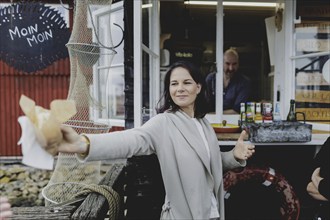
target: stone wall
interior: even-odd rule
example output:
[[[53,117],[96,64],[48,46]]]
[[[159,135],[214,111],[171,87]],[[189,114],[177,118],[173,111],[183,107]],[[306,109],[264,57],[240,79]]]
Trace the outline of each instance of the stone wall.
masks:
[[[47,185],[50,178],[52,174],[52,171],[42,170],[29,167],[19,164],[0,164],[1,167],[0,172],[0,196],[7,196],[11,203],[13,207],[22,207],[43,206],[45,202],[41,192],[43,188]]]

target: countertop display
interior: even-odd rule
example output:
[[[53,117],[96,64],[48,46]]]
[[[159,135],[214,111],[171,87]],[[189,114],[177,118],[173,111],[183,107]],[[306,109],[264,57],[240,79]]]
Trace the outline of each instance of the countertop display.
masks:
[[[307,142],[294,142],[274,143],[252,143],[255,145],[269,145],[273,146],[280,145],[311,145],[315,146],[316,145],[323,145],[323,144],[325,141],[330,135],[330,134],[312,134],[312,138],[311,141]],[[240,134],[241,133],[217,133],[217,136],[219,141],[219,145],[222,146],[233,146],[235,145]],[[248,141],[248,139],[245,140]]]

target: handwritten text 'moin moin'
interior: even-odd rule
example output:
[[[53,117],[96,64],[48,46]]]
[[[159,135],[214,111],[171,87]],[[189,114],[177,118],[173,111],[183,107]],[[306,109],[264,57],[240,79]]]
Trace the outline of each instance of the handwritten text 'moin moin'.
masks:
[[[46,30],[40,33],[39,34],[38,28],[38,24],[33,25],[35,26],[31,25],[28,27],[24,28],[20,28],[20,29],[16,26],[12,29],[10,29],[8,30],[10,35],[11,40],[20,39],[25,38],[30,47],[32,47],[37,44],[42,43],[48,40],[53,38],[53,34],[51,29]]]

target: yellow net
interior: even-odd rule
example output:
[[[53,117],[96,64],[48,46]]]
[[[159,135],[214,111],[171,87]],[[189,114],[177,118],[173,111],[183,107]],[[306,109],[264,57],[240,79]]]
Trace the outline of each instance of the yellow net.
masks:
[[[110,125],[95,122],[93,114],[105,108],[99,100],[98,93],[94,91],[98,78],[106,79],[109,72],[109,67],[116,52],[113,48],[111,36],[111,32],[105,39],[104,34],[99,34],[104,31],[101,27],[107,22],[109,26],[111,21],[99,21],[97,15],[103,12],[101,11],[111,6],[112,0],[76,0],[74,6],[74,17],[71,37],[67,45],[70,58],[70,85],[68,99],[75,101],[77,109],[77,114],[65,124],[72,127],[79,133],[105,133],[109,131]],[[61,203],[71,199],[75,195],[87,184],[97,184],[101,178],[100,170],[101,162],[96,162],[80,163],[76,158],[74,154],[68,154],[60,153],[52,176],[47,186],[44,188],[42,193],[46,200],[46,205]]]

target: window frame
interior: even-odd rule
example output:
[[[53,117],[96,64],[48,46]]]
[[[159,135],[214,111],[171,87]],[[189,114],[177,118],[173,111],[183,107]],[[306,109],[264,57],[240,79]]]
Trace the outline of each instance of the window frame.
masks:
[[[154,110],[160,97],[160,48],[159,41],[160,43],[159,7],[159,0],[147,0],[144,2],[142,1],[134,1],[133,7],[134,21],[134,67],[134,127],[140,127],[143,123],[143,117],[142,113],[143,109],[143,78],[142,80],[143,70],[142,51],[149,55],[149,71],[150,75],[149,86],[150,114],[150,118],[156,114]],[[142,23],[142,10],[149,10],[149,15],[148,19],[149,28],[148,26],[149,34],[149,47],[143,43],[142,30],[143,30]],[[151,7],[142,7],[145,2],[151,4]]]
[[[122,62],[117,63],[113,65],[112,60],[105,65],[101,66],[98,64],[93,66],[93,93],[95,97],[98,102],[102,102],[100,95],[101,91],[99,87],[100,80],[98,72],[104,68],[108,68],[108,74],[111,74],[111,68],[115,68],[122,67],[123,69],[122,76],[124,79],[124,57],[122,57]],[[116,12],[122,10],[122,14],[124,14],[124,10],[123,1],[122,1],[111,4],[109,7],[105,7],[92,11],[93,20],[97,28],[99,24],[99,17],[108,14],[111,16],[111,12]],[[97,122],[106,124],[110,124],[112,126],[125,127],[125,119],[123,114],[123,119],[113,118],[107,115],[108,118],[101,118],[100,115],[102,110],[96,109],[91,109],[92,114],[91,115],[92,119],[93,119]],[[105,85],[106,89],[105,94],[101,94],[107,97],[108,93],[108,85]],[[113,106],[109,106],[107,98],[106,101],[106,112],[108,112],[108,108]],[[93,33],[93,38],[96,38],[95,33]],[[124,42],[121,43],[124,44]],[[110,29],[110,24],[109,27]],[[112,55],[115,56],[117,55]],[[108,80],[108,75],[107,80]]]

